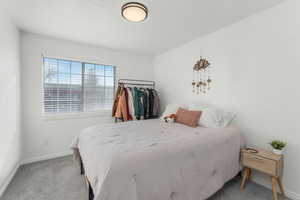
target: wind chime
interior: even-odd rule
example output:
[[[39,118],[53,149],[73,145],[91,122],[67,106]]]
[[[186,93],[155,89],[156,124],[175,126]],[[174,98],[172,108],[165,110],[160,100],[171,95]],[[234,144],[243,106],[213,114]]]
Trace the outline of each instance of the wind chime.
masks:
[[[193,88],[193,93],[200,94],[200,93],[204,93],[205,94],[211,88],[211,84],[212,80],[210,78],[210,63],[205,59],[201,57],[200,56],[200,60],[197,61],[193,68],[193,80],[192,84]]]

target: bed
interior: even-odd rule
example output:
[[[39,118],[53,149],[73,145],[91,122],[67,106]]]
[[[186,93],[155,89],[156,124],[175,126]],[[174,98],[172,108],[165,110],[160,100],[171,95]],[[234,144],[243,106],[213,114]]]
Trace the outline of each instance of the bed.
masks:
[[[74,140],[71,147],[73,149],[76,160],[83,164],[85,175],[89,183],[91,195],[89,199],[100,200],[198,200],[206,199],[217,191],[228,181],[237,175],[240,170],[240,149],[244,144],[243,139],[238,129],[233,127],[219,128],[203,128],[201,127],[193,128],[177,123],[165,123],[157,119],[153,120],[134,121],[114,124],[99,125],[87,128],[77,137]]]

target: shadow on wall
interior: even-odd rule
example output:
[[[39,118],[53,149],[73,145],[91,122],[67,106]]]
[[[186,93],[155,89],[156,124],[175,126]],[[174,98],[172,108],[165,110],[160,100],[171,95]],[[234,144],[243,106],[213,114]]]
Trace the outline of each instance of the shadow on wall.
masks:
[[[18,85],[17,76],[14,76],[11,81],[4,81],[10,83],[5,85],[5,88],[0,88],[1,93],[0,104],[1,113],[0,116],[1,125],[0,140],[0,196],[2,191],[8,182],[12,172],[14,171],[19,164],[20,159],[21,155],[21,139],[19,127],[19,112],[18,92],[17,94],[18,89]]]

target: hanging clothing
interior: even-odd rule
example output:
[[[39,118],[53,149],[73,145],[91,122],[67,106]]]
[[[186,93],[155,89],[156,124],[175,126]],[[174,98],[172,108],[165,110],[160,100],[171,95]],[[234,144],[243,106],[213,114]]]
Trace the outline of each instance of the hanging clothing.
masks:
[[[153,111],[154,97],[152,89],[147,89],[149,93],[149,108],[148,106],[149,110],[149,118],[153,118]]]
[[[146,89],[145,90],[147,101],[146,114],[146,118],[149,119],[150,117],[150,96],[149,91],[150,90]]]
[[[159,113],[159,98],[157,93],[155,89],[149,88],[138,88],[136,87],[132,88],[126,87],[122,84],[120,84],[117,89],[116,95],[113,106],[112,111],[112,115],[117,119],[121,119],[124,121],[132,120],[151,119],[158,117]]]
[[[140,119],[142,119],[140,118],[144,116],[144,107],[143,105],[144,93],[140,90],[135,87],[134,90],[134,105],[135,115],[138,120]]]
[[[120,95],[119,95],[117,108],[115,114],[114,118],[115,117],[117,118],[121,118],[125,121],[131,120],[130,119],[130,118],[128,114],[128,107],[127,103],[126,92],[124,87],[121,87]]]
[[[127,117],[128,120],[132,120],[132,117],[129,111],[128,98],[128,93],[126,88],[124,88],[125,98],[126,103]]]
[[[143,93],[142,98],[142,103],[144,112],[143,113],[143,117],[144,119],[148,119],[147,114],[148,103],[148,99],[146,89],[142,88],[138,89]]]
[[[133,101],[134,103],[132,89],[130,88],[126,88],[127,94],[128,94],[127,98],[128,106],[129,109],[128,110],[130,114],[132,119],[135,120],[136,120],[136,118],[134,112],[134,106]]]
[[[159,97],[156,91],[157,90],[153,90],[154,98],[153,111],[153,115],[154,117],[158,117],[159,115],[159,105],[160,104],[159,100],[160,102]]]
[[[119,100],[119,98],[121,90],[121,86],[119,85],[117,89],[116,96],[115,94],[115,99],[113,104],[112,113],[112,117],[114,117],[116,112]]]

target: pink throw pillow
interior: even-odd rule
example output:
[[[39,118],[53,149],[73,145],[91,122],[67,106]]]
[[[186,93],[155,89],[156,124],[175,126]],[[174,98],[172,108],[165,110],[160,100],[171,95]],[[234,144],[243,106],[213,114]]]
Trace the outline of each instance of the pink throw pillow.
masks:
[[[202,112],[200,111],[190,111],[186,109],[184,109],[180,107],[177,111],[176,116],[176,122],[189,126],[193,127],[197,127],[198,126],[198,122]]]

